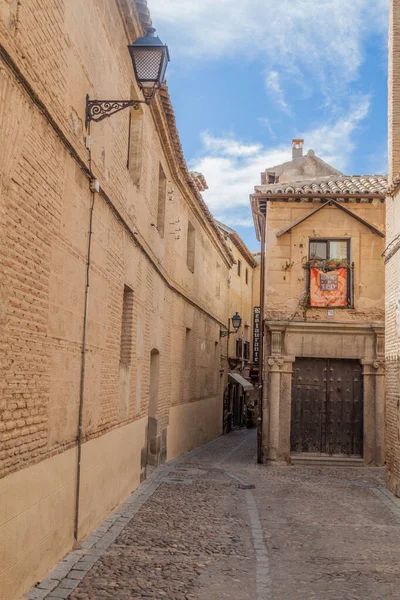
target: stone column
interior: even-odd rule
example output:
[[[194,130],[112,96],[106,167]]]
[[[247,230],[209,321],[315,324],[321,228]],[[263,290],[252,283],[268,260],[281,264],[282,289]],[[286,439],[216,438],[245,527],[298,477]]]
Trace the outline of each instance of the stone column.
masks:
[[[380,466],[385,465],[385,376],[385,329],[383,325],[377,325],[373,327],[375,335],[375,350],[376,360],[373,364],[375,376],[375,465]]]
[[[385,463],[385,374],[384,363],[377,361],[373,364],[375,371],[375,464],[382,467]]]
[[[376,421],[375,398],[375,384],[374,369],[372,361],[361,361],[363,368],[363,411],[364,415],[363,432],[363,456],[365,465],[369,465],[371,466],[375,464],[375,451],[376,443],[375,439]]]
[[[280,431],[281,385],[281,372],[284,362],[282,357],[284,344],[284,333],[286,328],[286,324],[281,322],[269,322],[267,325],[270,335],[270,351],[271,355],[266,359],[268,390],[267,388],[268,402],[268,441],[266,449],[266,454],[267,461],[277,461],[280,457]]]
[[[269,441],[267,455],[267,461],[274,461],[278,460],[279,449],[280,405],[280,393],[281,375],[280,368],[284,361],[279,360],[280,364],[272,357],[268,357],[268,370],[269,374],[268,379],[269,416]]]
[[[279,460],[282,460],[289,464],[290,462],[290,446],[291,424],[292,383],[294,357],[283,357],[283,364],[281,372],[280,395],[280,407],[279,430]]]

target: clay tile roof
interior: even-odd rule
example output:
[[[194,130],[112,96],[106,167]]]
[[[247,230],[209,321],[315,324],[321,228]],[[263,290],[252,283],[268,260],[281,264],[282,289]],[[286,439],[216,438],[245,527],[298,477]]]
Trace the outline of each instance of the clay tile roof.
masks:
[[[316,193],[315,194],[331,193],[341,195],[358,195],[379,194],[386,195],[388,187],[387,177],[382,175],[368,176],[344,176],[338,177],[326,176],[306,181],[293,182],[290,184],[272,184],[260,187],[257,187],[257,191],[268,194],[289,193],[295,193],[300,195]]]
[[[165,82],[159,92],[158,97],[160,98],[163,110],[167,123],[170,137],[172,141],[174,153],[182,173],[185,179],[195,196],[203,213],[221,242],[233,261],[233,256],[226,245],[222,233],[215,223],[214,219],[199,190],[197,183],[192,175],[189,171],[185,160],[181,143],[178,131],[174,112],[171,100],[166,83]]]
[[[250,251],[246,245],[237,232],[228,226],[219,221],[215,220],[217,227],[222,230],[225,234],[232,242],[237,248],[242,255],[247,261],[250,266],[254,269],[258,264],[258,263],[254,256],[254,253]]]
[[[208,189],[208,186],[205,178],[203,174],[198,172],[192,171],[190,173],[195,182],[195,183],[197,187],[200,192],[204,191]]]
[[[184,178],[195,196],[201,209],[232,261],[235,259],[227,246],[221,232],[214,222],[212,215],[202,197],[199,187],[199,180],[194,178],[192,173],[189,172],[182,148],[178,131],[174,112],[171,100],[165,81],[158,94],[167,123],[170,137],[172,141],[173,150],[179,166]],[[147,4],[147,0],[135,0],[136,9],[138,13],[142,27],[145,28],[152,25],[150,13]],[[201,174],[196,174],[203,178],[204,189],[208,189],[205,179]]]
[[[145,28],[152,25],[152,21],[150,16],[150,12],[147,5],[147,1],[145,0],[136,0],[136,8],[143,28]]]

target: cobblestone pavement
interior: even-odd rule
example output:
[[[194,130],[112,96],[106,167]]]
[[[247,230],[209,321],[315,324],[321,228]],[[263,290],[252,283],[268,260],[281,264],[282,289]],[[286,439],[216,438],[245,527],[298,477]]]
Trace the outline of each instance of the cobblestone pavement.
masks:
[[[82,549],[69,554],[48,577],[25,596],[30,599],[121,600],[137,598],[179,600],[400,600],[400,502],[384,491],[384,473],[382,469],[370,468],[268,467],[255,464],[255,432],[239,430],[154,471],[149,479],[83,543]],[[253,484],[256,489],[246,489],[246,484]]]

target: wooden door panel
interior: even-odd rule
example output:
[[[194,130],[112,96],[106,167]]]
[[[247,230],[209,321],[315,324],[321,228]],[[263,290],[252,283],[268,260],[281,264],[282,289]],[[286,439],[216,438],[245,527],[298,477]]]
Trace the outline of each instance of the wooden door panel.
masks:
[[[321,367],[323,367],[323,361],[316,359],[297,359],[294,365],[292,395],[292,416],[291,439],[291,452],[312,452],[317,453],[321,452],[323,429],[322,417],[323,413],[322,406],[324,403],[324,389],[321,374]]]
[[[291,452],[308,452],[330,454],[362,455],[363,445],[363,390],[361,365],[356,360],[324,359],[297,359],[294,364],[293,373],[292,400]]]
[[[349,455],[362,454],[362,423],[363,419],[362,410],[362,377],[361,366],[357,361],[345,360],[332,360],[328,361],[327,394],[327,431],[325,452],[329,454],[344,454]]]

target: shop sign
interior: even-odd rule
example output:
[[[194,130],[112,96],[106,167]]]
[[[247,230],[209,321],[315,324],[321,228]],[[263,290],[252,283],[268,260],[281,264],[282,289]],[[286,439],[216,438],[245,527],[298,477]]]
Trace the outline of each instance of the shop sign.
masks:
[[[260,307],[254,307],[254,319],[253,342],[253,363],[259,363],[260,339]]]

